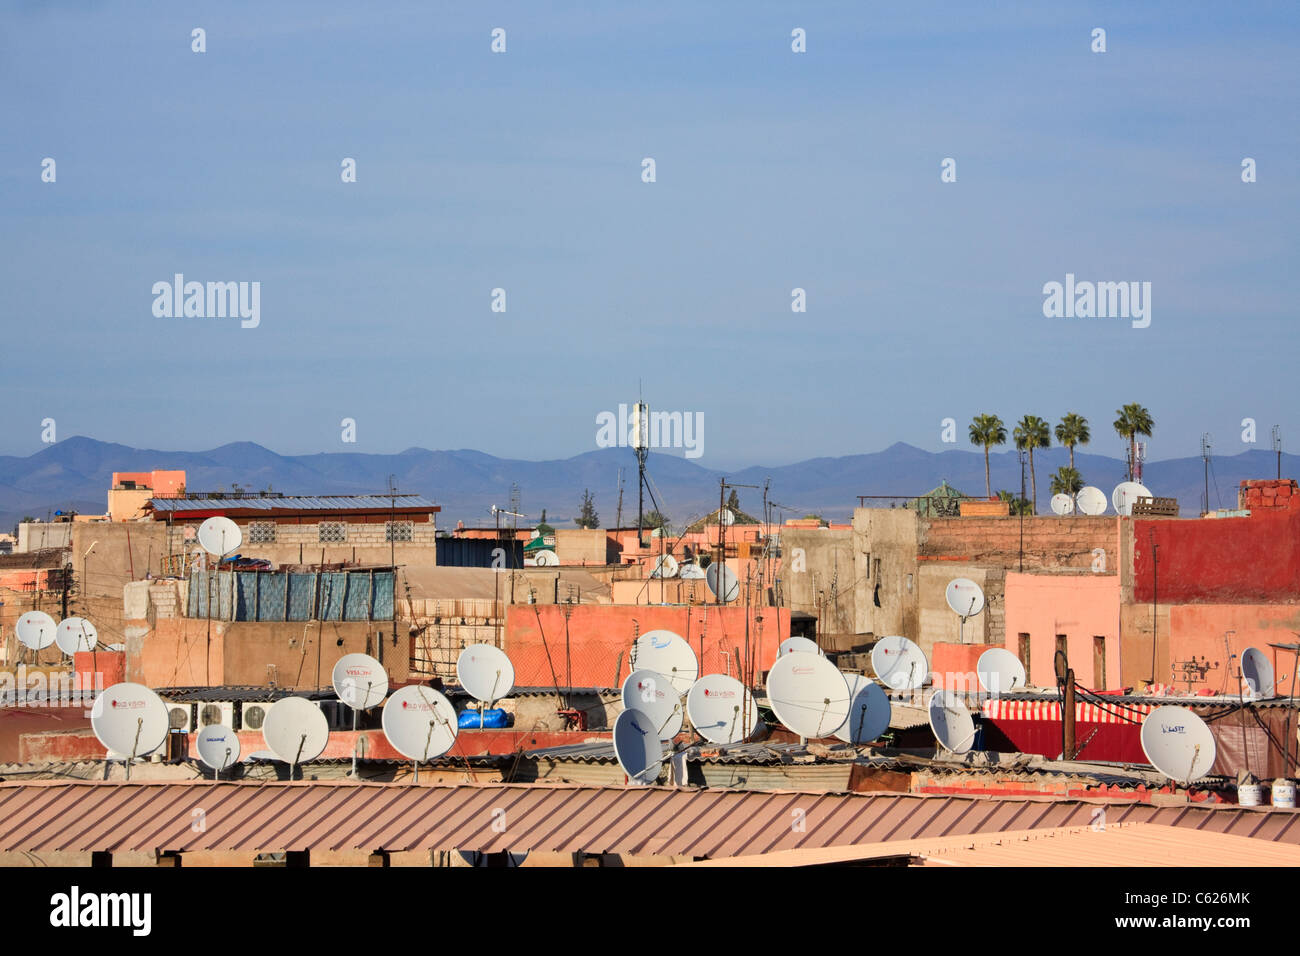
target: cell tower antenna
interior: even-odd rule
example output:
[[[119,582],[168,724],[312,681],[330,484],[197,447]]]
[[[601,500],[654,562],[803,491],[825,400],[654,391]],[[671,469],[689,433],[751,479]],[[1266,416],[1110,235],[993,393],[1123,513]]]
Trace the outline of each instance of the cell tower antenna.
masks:
[[[1277,478],[1280,482],[1281,476],[1281,466],[1282,444],[1280,430],[1280,426],[1276,424],[1272,426],[1271,434],[1272,438],[1271,444],[1277,460]]]
[[[1209,478],[1209,463],[1211,455],[1212,443],[1212,435],[1208,432],[1202,434],[1201,441],[1201,457],[1203,458],[1204,470],[1204,492],[1202,514],[1208,513],[1209,509],[1208,484]]]

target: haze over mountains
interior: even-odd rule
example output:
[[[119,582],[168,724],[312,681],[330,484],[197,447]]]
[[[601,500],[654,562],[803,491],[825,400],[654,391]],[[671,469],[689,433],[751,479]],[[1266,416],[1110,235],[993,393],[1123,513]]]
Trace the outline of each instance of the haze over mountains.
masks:
[[[103,513],[112,472],[185,469],[190,492],[269,488],[288,494],[384,493],[393,474],[398,490],[430,496],[441,505],[440,527],[492,525],[491,505],[508,506],[512,481],[519,485],[521,510],[535,520],[545,507],[550,524],[571,528],[584,488],[592,490],[602,527],[615,524],[620,467],[624,472],[623,525],[633,525],[636,511],[636,459],[630,448],[599,449],[561,460],[529,461],[498,458],[475,450],[434,451],[414,448],[395,454],[331,453],[285,457],[252,442],[231,443],[206,451],[159,451],[74,436],[26,457],[0,456],[0,528],[8,529],[26,514],[43,519],[55,510]],[[848,520],[859,495],[921,495],[945,481],[962,492],[978,496],[984,492],[983,454],[972,446],[934,453],[898,442],[879,452],[809,460],[779,467],[754,466],[724,473],[672,455],[651,453],[647,469],[662,510],[676,523],[689,521],[718,507],[719,478],[760,487],[771,478],[769,498],[789,510],[775,512],[781,518],[815,512],[833,520]],[[1198,514],[1205,471],[1200,457],[1147,462],[1144,481],[1156,495],[1177,497],[1184,515]],[[1238,483],[1243,479],[1274,477],[1277,456],[1263,448],[1211,460],[1210,506],[1235,508]],[[1086,481],[1108,492],[1126,475],[1123,460],[1076,451],[1076,464]],[[1050,474],[1068,461],[1068,450],[1054,447],[1035,453],[1040,514],[1048,512]],[[990,455],[993,488],[1019,489],[1020,469],[1014,450]],[[755,516],[762,513],[762,490],[739,488],[741,507]],[[1300,456],[1283,454],[1282,474],[1295,475]]]

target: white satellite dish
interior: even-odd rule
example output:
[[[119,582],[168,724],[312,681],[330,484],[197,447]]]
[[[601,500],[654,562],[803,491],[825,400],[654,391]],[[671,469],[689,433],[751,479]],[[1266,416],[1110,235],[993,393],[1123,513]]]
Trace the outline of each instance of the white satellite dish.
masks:
[[[393,693],[383,708],[382,724],[385,735],[394,748],[404,756],[418,763],[436,758],[448,752],[454,744],[458,732],[457,717],[454,707],[443,694],[426,686],[409,684]]]
[[[655,578],[672,578],[677,576],[679,571],[679,565],[675,558],[669,554],[662,554],[656,560],[654,568],[651,572],[650,577]]]
[[[650,717],[637,709],[623,710],[616,719],[613,730],[613,738],[616,758],[620,766],[629,778],[629,782],[641,785],[652,785],[657,779],[661,769],[663,754],[662,746]]]
[[[1023,663],[1007,649],[995,647],[983,652],[977,662],[977,675],[982,688],[991,694],[997,695],[1025,689],[1027,678]]]
[[[238,550],[242,543],[242,532],[238,525],[230,519],[222,516],[214,516],[203,521],[198,530],[198,541],[202,548],[209,553],[221,558]]]
[[[263,738],[268,748],[279,760],[291,764],[290,780],[293,776],[293,767],[302,762],[313,760],[323,752],[328,741],[329,731],[327,719],[319,706],[304,697],[290,696],[276,701],[267,712],[262,728]]]
[[[980,614],[985,606],[985,596],[981,588],[973,581],[967,578],[956,578],[949,582],[945,590],[945,598],[950,609],[965,621],[968,618]]]
[[[730,509],[723,507],[719,513],[719,521],[722,526],[730,526],[734,525],[736,518],[734,513]]]
[[[494,646],[480,643],[464,648],[457,659],[456,668],[458,680],[464,690],[476,699],[489,705],[509,694],[514,685],[515,675],[513,665],[506,653]]]
[[[123,682],[107,688],[96,698],[91,711],[91,724],[96,737],[106,749],[127,759],[147,756],[163,745],[170,729],[170,716],[166,705],[151,689],[137,683]]]
[[[389,682],[387,674],[382,664],[372,656],[360,653],[349,653],[338,659],[332,670],[332,684],[339,699],[355,711],[370,709],[380,703],[387,694]]]
[[[706,580],[706,571],[694,562],[680,564],[678,574],[679,578],[691,580]]]
[[[928,662],[923,651],[913,642],[903,636],[884,636],[876,643],[871,652],[871,663],[877,677],[888,687],[896,691],[914,690],[922,686],[928,674]]]
[[[27,611],[19,617],[14,628],[17,639],[26,647],[36,650],[41,650],[55,642],[57,634],[57,624],[50,615],[42,611]]]
[[[681,636],[672,631],[660,629],[649,631],[639,637],[635,643],[633,660],[635,668],[656,671],[668,677],[679,695],[685,694],[698,676],[699,664],[695,653]]]
[[[702,677],[693,684],[686,698],[686,709],[693,728],[709,742],[720,744],[732,744],[741,742],[757,728],[760,719],[758,710],[751,693],[739,680],[723,674],[709,674]]]
[[[731,568],[723,566],[716,562],[709,565],[705,573],[706,582],[710,592],[726,603],[736,600],[740,590],[738,578]]]
[[[81,617],[69,617],[60,622],[56,627],[55,640],[63,653],[70,656],[78,652],[94,651],[98,642],[97,630],[91,622]]]
[[[1190,783],[1208,774],[1216,759],[1216,744],[1209,728],[1201,718],[1187,708],[1172,706],[1161,706],[1149,713],[1143,722],[1140,734],[1141,745],[1147,758],[1155,768],[1175,782]]]
[[[684,712],[680,693],[675,688],[670,678],[654,670],[638,668],[626,678],[621,689],[624,710],[639,710],[647,717],[657,733],[660,740],[670,740],[680,732],[683,724]]]
[[[1249,647],[1242,653],[1240,663],[1241,677],[1252,698],[1265,699],[1275,697],[1275,673],[1271,662],[1262,651],[1254,647]]]
[[[555,552],[548,549],[543,549],[536,552],[534,556],[534,562],[536,566],[549,567],[558,566],[560,562]]]
[[[1141,483],[1134,481],[1125,481],[1117,485],[1112,492],[1111,501],[1116,513],[1125,516],[1131,515],[1133,505],[1139,497],[1152,497],[1151,492]]]
[[[202,762],[218,773],[236,763],[240,757],[240,744],[237,734],[229,727],[219,724],[202,726],[197,735],[196,748]]]
[[[844,674],[850,695],[848,716],[845,722],[834,734],[837,738],[851,744],[864,744],[875,740],[888,729],[892,714],[889,699],[883,690],[874,682],[858,674]]]
[[[1052,496],[1050,506],[1053,513],[1059,516],[1066,516],[1072,514],[1075,509],[1075,505],[1073,497],[1068,494],[1063,493],[1059,493]]]
[[[934,693],[929,704],[929,723],[936,738],[945,749],[955,754],[964,754],[972,749],[976,732],[973,718],[963,701],[950,690],[941,690]]]
[[[1085,515],[1096,516],[1104,514],[1107,506],[1106,496],[1100,489],[1093,486],[1086,486],[1079,491],[1076,497],[1077,509]]]
[[[801,738],[816,739],[832,735],[847,719],[849,704],[849,689],[844,677],[826,658],[819,655],[796,651],[777,658],[768,674],[767,689],[769,703],[777,719]]]
[[[822,649],[813,641],[801,636],[793,636],[782,641],[778,647],[778,657],[793,652],[802,652],[823,655]]]

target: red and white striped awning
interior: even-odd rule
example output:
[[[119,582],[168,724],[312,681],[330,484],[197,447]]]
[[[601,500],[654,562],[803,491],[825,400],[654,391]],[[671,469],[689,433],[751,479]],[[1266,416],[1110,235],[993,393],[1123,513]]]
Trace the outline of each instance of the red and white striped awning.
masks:
[[[1024,721],[1047,721],[1058,722],[1062,719],[1061,702],[1057,700],[1034,701],[1022,700],[990,699],[984,703],[984,715],[991,720]],[[1085,702],[1075,702],[1075,721],[1081,723],[1117,724],[1139,722],[1154,709],[1154,705],[1121,703],[1117,701],[1104,706]]]

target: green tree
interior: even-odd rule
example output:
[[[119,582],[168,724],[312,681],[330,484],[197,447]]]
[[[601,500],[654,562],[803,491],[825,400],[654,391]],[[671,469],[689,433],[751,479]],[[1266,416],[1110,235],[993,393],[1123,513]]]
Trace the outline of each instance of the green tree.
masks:
[[[1019,450],[1028,450],[1032,490],[1033,514],[1037,514],[1036,507],[1037,500],[1036,485],[1036,477],[1034,465],[1034,449],[1050,447],[1051,438],[1050,425],[1044,420],[1034,415],[1025,415],[1014,429],[1015,446]]]
[[[1051,479],[1051,491],[1053,495],[1059,494],[1076,495],[1082,488],[1084,484],[1079,472],[1072,467],[1063,465],[1056,470]]]
[[[667,516],[663,515],[657,510],[652,510],[642,514],[641,525],[642,528],[658,529],[666,529],[669,523]]]
[[[599,528],[599,518],[594,505],[594,498],[588,489],[584,489],[579,516],[573,520],[580,528],[589,529]]]
[[[1088,420],[1077,413],[1072,412],[1065,415],[1055,429],[1055,436],[1059,444],[1068,448],[1070,457],[1069,464],[1070,469],[1075,469],[1075,445],[1087,445],[1091,439]]]
[[[536,532],[538,536],[554,534],[555,528],[547,522],[547,513],[545,508],[543,508],[540,517],[539,522],[536,528]]]
[[[1014,516],[1021,514],[1030,514],[1029,503],[1026,499],[1020,498],[1012,492],[1008,490],[1000,490],[997,494],[999,499],[1007,503],[1009,507],[1009,513]]]
[[[1149,437],[1154,430],[1154,421],[1147,409],[1136,403],[1125,405],[1117,411],[1117,420],[1113,423],[1116,432],[1129,442],[1128,479],[1133,481],[1136,455],[1136,439],[1138,435]]]
[[[738,512],[741,510],[737,492],[734,488],[731,490],[726,503],[726,507],[733,512]]]
[[[989,450],[992,445],[1003,445],[1007,439],[1007,432],[1004,424],[998,416],[989,414],[980,414],[974,418],[969,428],[969,434],[970,442],[974,445],[983,445],[984,453],[986,480],[986,496],[992,497],[989,461]]]

